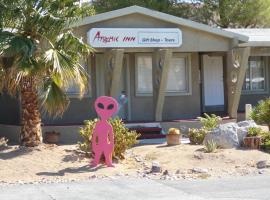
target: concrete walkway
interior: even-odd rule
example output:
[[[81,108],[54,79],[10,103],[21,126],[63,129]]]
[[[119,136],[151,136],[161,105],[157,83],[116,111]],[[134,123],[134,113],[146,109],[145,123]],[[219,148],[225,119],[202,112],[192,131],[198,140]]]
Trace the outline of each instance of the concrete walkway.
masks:
[[[0,188],[0,199],[3,200],[71,200],[82,200],[86,199],[101,200],[163,200],[167,199],[180,200],[255,200],[270,200],[270,176],[259,176],[257,177],[246,177],[214,180],[178,181],[157,181],[145,179],[132,179],[122,178],[110,180],[92,180],[81,182],[62,183],[54,184],[29,185],[7,186]]]

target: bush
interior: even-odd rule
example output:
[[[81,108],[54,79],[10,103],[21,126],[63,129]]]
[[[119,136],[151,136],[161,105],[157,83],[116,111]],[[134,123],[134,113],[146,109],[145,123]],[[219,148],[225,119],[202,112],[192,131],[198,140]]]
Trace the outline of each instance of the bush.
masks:
[[[247,138],[248,137],[252,137],[259,136],[263,135],[263,131],[264,132],[261,128],[257,127],[252,127],[248,128]]]
[[[109,120],[109,122],[112,126],[114,131],[114,143],[115,141],[113,157],[119,159],[124,159],[124,152],[129,148],[136,144],[138,142],[137,139],[140,135],[138,134],[134,131],[130,131],[125,127],[123,122],[118,118],[114,119]],[[84,141],[83,144],[79,142],[79,146],[82,151],[87,152],[91,152],[91,140],[93,132],[94,127],[98,120],[94,119],[95,120],[87,120],[83,123],[86,125],[82,128],[81,128],[79,132],[82,137],[83,137]]]
[[[191,144],[202,144],[204,139],[208,132],[209,131],[204,128],[199,129],[195,128],[191,128],[190,130],[189,128],[188,136]]]
[[[206,142],[205,145],[205,150],[207,153],[216,152],[218,146],[217,145],[215,141],[211,140],[210,140]]]
[[[7,139],[3,137],[1,138],[0,139],[0,150],[1,150],[5,149],[8,145],[7,142],[8,144],[8,139]]]
[[[270,130],[270,98],[268,98],[264,100],[259,102],[257,106],[256,105],[251,113],[251,118],[258,124],[264,124],[268,125],[268,126]]]
[[[261,148],[263,149],[270,150],[270,132],[262,130],[261,128],[257,127],[252,127],[248,129],[248,132],[247,137],[251,137],[260,136],[261,138]]]
[[[207,115],[209,114],[204,113],[204,116],[206,117],[198,117],[198,118],[200,121],[204,129],[209,130],[211,130],[215,128],[220,124],[218,123],[222,120],[221,119],[220,117],[215,115],[216,114]]]

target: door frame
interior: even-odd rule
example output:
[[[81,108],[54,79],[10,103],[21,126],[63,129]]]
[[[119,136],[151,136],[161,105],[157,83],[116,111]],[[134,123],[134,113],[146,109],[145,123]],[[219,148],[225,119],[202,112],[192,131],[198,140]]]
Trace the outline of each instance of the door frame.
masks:
[[[201,81],[200,79],[201,85],[201,112],[204,113],[213,113],[217,112],[226,113],[227,111],[227,93],[226,74],[226,53],[220,52],[215,52],[211,53],[207,52],[209,53],[200,53],[200,73]],[[222,106],[205,106],[205,98],[204,85],[204,66],[203,57],[204,55],[208,55],[209,57],[213,57],[218,56],[222,57],[223,71],[223,79],[224,105]]]

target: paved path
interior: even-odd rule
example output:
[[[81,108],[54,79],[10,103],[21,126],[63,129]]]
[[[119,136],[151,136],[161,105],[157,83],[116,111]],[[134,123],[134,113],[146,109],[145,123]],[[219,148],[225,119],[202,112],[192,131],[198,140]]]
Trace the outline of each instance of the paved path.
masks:
[[[262,200],[270,200],[270,176],[260,176],[256,177],[246,177],[214,180],[186,181],[157,181],[145,179],[132,179],[122,178],[110,180],[91,180],[82,182],[78,182],[54,184],[28,185],[8,186],[0,188],[0,199],[3,200],[71,200],[84,200],[84,199],[99,200],[162,200],[166,199],[181,200],[253,200],[257,199]]]

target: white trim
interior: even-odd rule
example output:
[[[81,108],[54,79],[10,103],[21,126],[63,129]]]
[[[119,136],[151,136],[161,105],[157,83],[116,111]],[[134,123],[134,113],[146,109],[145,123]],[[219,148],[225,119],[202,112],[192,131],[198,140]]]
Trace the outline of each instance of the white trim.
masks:
[[[184,26],[198,30],[199,30],[211,33],[217,35],[232,39],[235,38],[243,42],[247,42],[248,41],[248,37],[242,34],[235,33],[218,28],[214,28],[210,26],[185,19],[171,15],[156,11],[138,6],[132,6],[128,7],[112,11],[99,14],[92,16],[86,17],[80,21],[72,25],[72,27],[76,27],[99,22],[112,19],[115,18],[137,13],[148,16],[168,22]]]

